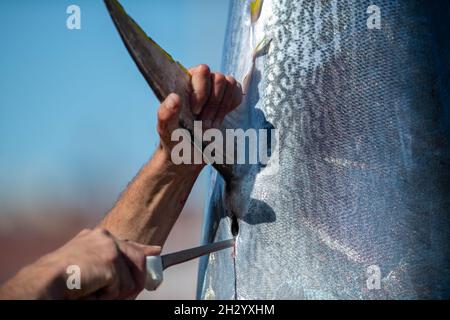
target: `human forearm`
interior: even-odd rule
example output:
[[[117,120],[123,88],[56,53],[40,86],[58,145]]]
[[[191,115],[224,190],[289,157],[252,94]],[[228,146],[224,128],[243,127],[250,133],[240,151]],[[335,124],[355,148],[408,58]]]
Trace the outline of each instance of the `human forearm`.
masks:
[[[170,231],[177,219],[201,170],[202,166],[189,166],[172,164],[167,153],[162,148],[158,148],[151,160],[145,165],[123,193],[114,207],[101,223],[101,227],[105,228],[119,238],[132,240],[142,243],[156,245],[163,245]]]
[[[62,273],[59,264],[53,263],[48,259],[48,256],[44,256],[34,263],[21,269],[14,277],[0,287],[0,300],[24,300],[61,299],[63,290],[62,289],[63,279],[61,275]]]

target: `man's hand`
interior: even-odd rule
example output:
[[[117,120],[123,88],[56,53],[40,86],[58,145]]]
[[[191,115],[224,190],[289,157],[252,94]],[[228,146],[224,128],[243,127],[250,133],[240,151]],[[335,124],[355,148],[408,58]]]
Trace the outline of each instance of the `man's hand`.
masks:
[[[145,257],[149,255],[156,255],[160,253],[160,247],[148,246],[129,241],[120,240],[111,235],[108,231],[101,229],[84,230],[64,246],[56,251],[40,259],[35,263],[23,269],[0,290],[0,298],[13,299],[127,299],[134,298],[144,287],[146,273],[145,266]],[[71,265],[79,266],[80,274],[81,288],[69,290],[67,286],[67,268]]]
[[[158,132],[160,136],[160,144],[149,163],[145,165],[123,193],[114,207],[101,223],[101,226],[118,236],[142,243],[158,245],[162,246],[185,204],[194,183],[205,164],[195,165],[182,164],[176,165],[171,160],[171,151],[176,142],[171,141],[171,133],[179,127],[179,113],[182,104],[178,95],[170,94],[158,109]],[[190,69],[192,93],[188,104],[198,120],[202,120],[204,129],[220,126],[226,115],[237,107],[241,102],[243,97],[241,86],[234,78],[217,73],[211,73],[207,65],[200,65],[197,67]]]
[[[189,103],[192,111],[198,120],[202,121],[202,126],[204,130],[212,128],[218,128],[223,121],[226,115],[240,105],[243,96],[241,86],[232,76],[225,76],[220,73],[212,73],[208,66],[202,64],[189,70],[191,74],[191,83],[192,91]],[[160,145],[164,152],[170,157],[170,153],[175,142],[171,141],[171,135],[173,131],[179,127],[178,117],[180,112],[181,103],[180,98],[177,94],[171,93],[160,106],[158,110],[158,132],[160,136]]]

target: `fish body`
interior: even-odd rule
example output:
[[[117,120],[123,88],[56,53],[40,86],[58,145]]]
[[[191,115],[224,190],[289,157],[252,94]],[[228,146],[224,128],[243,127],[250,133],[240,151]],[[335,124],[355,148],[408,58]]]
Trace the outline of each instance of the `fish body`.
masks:
[[[279,132],[277,142],[271,146],[271,156],[267,165],[241,165],[232,167],[231,179],[225,179],[214,170],[211,175],[211,186],[203,231],[203,243],[228,239],[237,232],[235,253],[219,252],[202,259],[199,270],[198,297],[204,299],[385,299],[450,298],[450,61],[450,5],[448,1],[380,0],[375,7],[371,1],[349,0],[309,1],[267,0],[258,2],[260,7],[255,15],[255,2],[235,0],[231,3],[223,60],[223,72],[245,81],[247,89],[243,104],[225,119],[227,128],[275,128]],[[254,50],[265,37],[270,43],[264,54],[255,57]]]

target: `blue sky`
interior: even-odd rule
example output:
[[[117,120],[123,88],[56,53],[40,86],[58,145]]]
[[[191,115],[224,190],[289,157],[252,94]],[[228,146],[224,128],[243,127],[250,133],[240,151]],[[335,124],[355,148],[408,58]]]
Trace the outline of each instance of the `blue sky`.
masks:
[[[59,1],[53,0],[0,1],[0,38],[2,42],[0,55],[0,214],[12,209],[27,210],[53,202],[88,209],[94,205],[110,206],[119,193],[151,155],[157,143],[155,118],[158,103],[126,51],[109,17],[102,0]],[[120,2],[146,32],[185,66],[207,63],[215,70],[220,70],[229,1],[193,0],[150,1],[124,0]],[[81,30],[67,30],[66,25],[66,9],[71,3],[81,7]],[[201,182],[195,189],[195,197],[200,199],[205,190],[206,174],[203,174]]]

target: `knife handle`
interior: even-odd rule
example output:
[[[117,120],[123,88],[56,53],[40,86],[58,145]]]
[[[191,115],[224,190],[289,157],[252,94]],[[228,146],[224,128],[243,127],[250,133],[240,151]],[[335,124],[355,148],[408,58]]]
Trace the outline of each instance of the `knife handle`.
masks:
[[[146,274],[145,289],[150,291],[154,291],[155,290],[159,287],[163,280],[163,268],[161,256],[147,256],[146,259]]]

